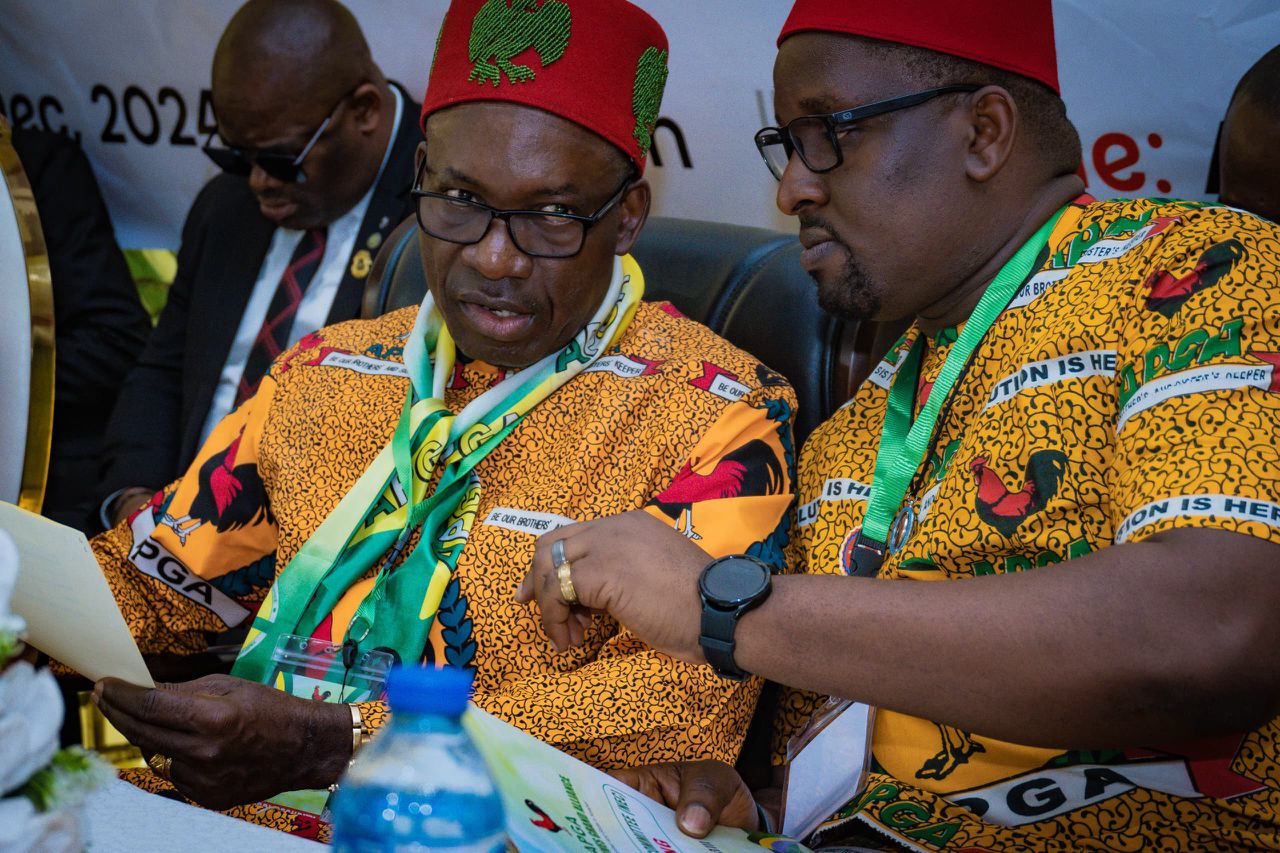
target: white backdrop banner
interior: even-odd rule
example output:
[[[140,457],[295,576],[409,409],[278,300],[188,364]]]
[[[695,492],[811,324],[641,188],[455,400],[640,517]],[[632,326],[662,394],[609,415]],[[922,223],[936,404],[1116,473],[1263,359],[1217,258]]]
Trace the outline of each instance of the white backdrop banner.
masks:
[[[124,248],[175,248],[186,211],[199,188],[216,170],[199,150],[215,128],[208,88],[212,54],[221,31],[242,0],[6,0],[0,19],[0,109],[17,125],[36,125],[79,138],[94,164]],[[1280,39],[1280,4],[1271,0],[1053,0],[1061,82],[1070,113],[1082,133],[1088,187],[1096,196],[1157,195],[1204,198],[1216,132],[1231,92],[1241,74]],[[775,40],[791,4],[781,0],[638,0],[664,26],[671,42],[670,75],[648,176],[655,186],[655,213],[785,229],[791,225],[773,206],[774,185],[751,142],[755,130],[772,122],[771,69]],[[419,98],[425,86],[429,60],[446,3],[442,0],[346,0],[361,23],[381,68]]]

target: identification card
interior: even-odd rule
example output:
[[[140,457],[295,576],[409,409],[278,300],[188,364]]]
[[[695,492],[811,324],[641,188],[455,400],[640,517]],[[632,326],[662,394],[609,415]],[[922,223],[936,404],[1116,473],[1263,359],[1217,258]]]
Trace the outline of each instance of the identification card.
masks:
[[[276,669],[276,688],[296,697],[336,703],[352,703],[383,699],[387,674],[396,659],[390,652],[375,650],[360,650],[349,663],[343,660],[344,646],[319,639],[297,635],[282,635],[271,657]]]
[[[866,783],[871,754],[874,708],[867,704],[832,698],[814,714],[806,728],[789,743],[783,795],[782,830],[786,836],[803,839],[839,808],[861,792]]]
[[[279,638],[271,659],[276,669],[274,687],[298,698],[335,703],[356,703],[384,698],[386,677],[397,657],[389,652],[376,650],[359,651],[344,658],[344,646],[315,638],[296,635],[284,635]],[[282,791],[267,802],[324,819],[329,796],[327,790]]]

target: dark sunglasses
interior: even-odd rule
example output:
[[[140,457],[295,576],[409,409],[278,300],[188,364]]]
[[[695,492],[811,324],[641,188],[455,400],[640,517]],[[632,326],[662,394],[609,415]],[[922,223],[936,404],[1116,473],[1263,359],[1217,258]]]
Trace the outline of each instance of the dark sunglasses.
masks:
[[[342,96],[329,114],[312,134],[302,150],[296,155],[231,147],[219,147],[208,144],[202,149],[212,162],[226,173],[247,178],[255,165],[273,179],[287,183],[305,183],[306,176],[302,169],[303,162],[330,125],[338,110],[351,93],[349,92]]]
[[[771,173],[779,181],[793,153],[797,153],[810,171],[816,173],[829,172],[842,164],[843,156],[838,133],[865,119],[919,105],[945,94],[977,91],[982,85],[966,84],[940,87],[876,102],[823,115],[809,115],[796,118],[782,127],[765,127],[755,134],[755,143]]]

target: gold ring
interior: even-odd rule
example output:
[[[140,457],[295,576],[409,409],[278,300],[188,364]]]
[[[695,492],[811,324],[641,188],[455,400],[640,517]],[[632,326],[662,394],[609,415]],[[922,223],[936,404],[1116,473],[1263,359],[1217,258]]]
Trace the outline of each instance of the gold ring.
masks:
[[[579,600],[571,576],[571,563],[566,561],[557,565],[557,574],[562,595],[566,602],[571,605],[579,605]]]
[[[147,764],[153,771],[158,776],[166,781],[171,781],[171,768],[173,760],[170,756],[157,753],[153,753],[147,760]]]
[[[570,561],[565,558],[563,539],[553,542],[552,555],[556,570],[562,596],[569,605],[579,605],[579,600],[573,583],[571,574],[572,566]]]

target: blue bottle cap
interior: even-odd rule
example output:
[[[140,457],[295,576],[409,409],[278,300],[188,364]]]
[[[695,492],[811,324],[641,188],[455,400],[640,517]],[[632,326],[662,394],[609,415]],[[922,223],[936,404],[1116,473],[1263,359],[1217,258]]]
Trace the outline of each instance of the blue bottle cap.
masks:
[[[474,675],[471,670],[448,666],[441,668],[417,666],[397,666],[390,671],[387,681],[387,697],[393,714],[399,712],[460,716],[465,709],[471,690]]]

